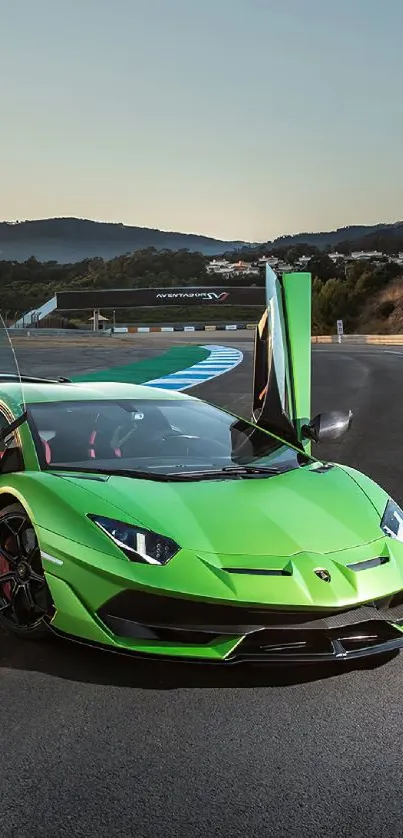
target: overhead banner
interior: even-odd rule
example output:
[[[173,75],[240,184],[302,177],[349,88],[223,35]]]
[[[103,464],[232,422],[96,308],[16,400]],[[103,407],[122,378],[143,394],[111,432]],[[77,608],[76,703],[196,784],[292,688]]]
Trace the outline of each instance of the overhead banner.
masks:
[[[57,293],[57,310],[61,311],[74,310],[119,309],[126,308],[200,305],[204,304],[225,306],[246,305],[264,307],[265,303],[265,287],[185,287],[186,288],[120,289],[109,289],[81,291],[66,291]]]

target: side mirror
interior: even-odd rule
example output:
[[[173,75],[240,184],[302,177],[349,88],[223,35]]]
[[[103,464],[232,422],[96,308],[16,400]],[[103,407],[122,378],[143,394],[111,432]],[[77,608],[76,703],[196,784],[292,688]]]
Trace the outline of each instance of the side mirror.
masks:
[[[353,415],[352,411],[332,411],[318,414],[313,418],[309,424],[302,427],[302,434],[304,438],[308,438],[317,443],[328,440],[336,440],[346,433],[350,429],[353,419]]]

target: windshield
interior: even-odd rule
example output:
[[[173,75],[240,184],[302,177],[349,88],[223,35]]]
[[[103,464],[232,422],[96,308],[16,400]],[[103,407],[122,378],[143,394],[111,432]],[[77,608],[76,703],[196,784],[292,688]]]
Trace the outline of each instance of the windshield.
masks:
[[[218,469],[236,465],[259,465],[284,470],[299,467],[300,454],[277,440],[269,434],[244,420],[239,420],[222,410],[201,402],[189,400],[157,400],[86,401],[49,403],[30,405],[29,419],[37,450],[39,461],[42,469],[91,468],[95,471],[132,470],[151,471],[157,474],[170,474]]]

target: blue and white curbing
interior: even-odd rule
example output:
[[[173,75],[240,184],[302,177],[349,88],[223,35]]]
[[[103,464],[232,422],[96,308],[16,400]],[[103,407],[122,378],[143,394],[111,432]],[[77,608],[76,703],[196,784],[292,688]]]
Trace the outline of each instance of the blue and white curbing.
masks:
[[[172,373],[166,376],[145,382],[147,386],[178,391],[186,390],[206,382],[232,370],[242,362],[243,358],[243,353],[237,349],[223,346],[207,345],[202,347],[210,352],[209,357],[186,369]]]

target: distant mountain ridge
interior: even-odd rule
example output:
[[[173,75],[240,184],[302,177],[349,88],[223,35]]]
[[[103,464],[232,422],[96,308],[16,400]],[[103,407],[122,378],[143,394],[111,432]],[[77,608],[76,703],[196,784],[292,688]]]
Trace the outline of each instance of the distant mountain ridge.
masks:
[[[291,247],[298,244],[307,243],[320,249],[331,247],[337,247],[337,245],[346,242],[355,242],[367,237],[389,235],[394,235],[401,236],[403,232],[403,221],[398,221],[393,223],[380,223],[376,225],[355,225],[339,228],[333,231],[314,233],[300,233],[292,235],[279,237],[271,243],[277,247]]]
[[[106,260],[142,249],[153,247],[158,250],[168,249],[173,250],[185,249],[201,252],[207,256],[215,256],[227,249],[235,250],[249,243],[241,241],[225,241],[202,235],[163,231],[157,229],[128,226],[118,223],[97,222],[85,219],[69,218],[48,219],[16,222],[0,222],[0,260],[13,260],[21,262],[33,256],[39,261],[56,261],[60,263],[71,263],[94,257],[100,257]]]
[[[119,223],[98,222],[75,218],[52,218],[48,219],[16,222],[0,222],[0,260],[23,262],[33,256],[40,262],[53,261],[66,264],[82,261],[87,258],[101,257],[106,260],[128,253],[148,248],[175,250],[186,249],[200,252],[207,256],[213,257],[227,252],[259,247],[266,247],[268,252],[272,247],[291,247],[298,244],[306,243],[322,249],[335,248],[342,243],[357,242],[358,246],[376,247],[376,242],[403,239],[403,221],[373,225],[354,225],[326,232],[285,235],[274,240],[260,243],[239,241],[225,241],[206,236],[124,225]]]

